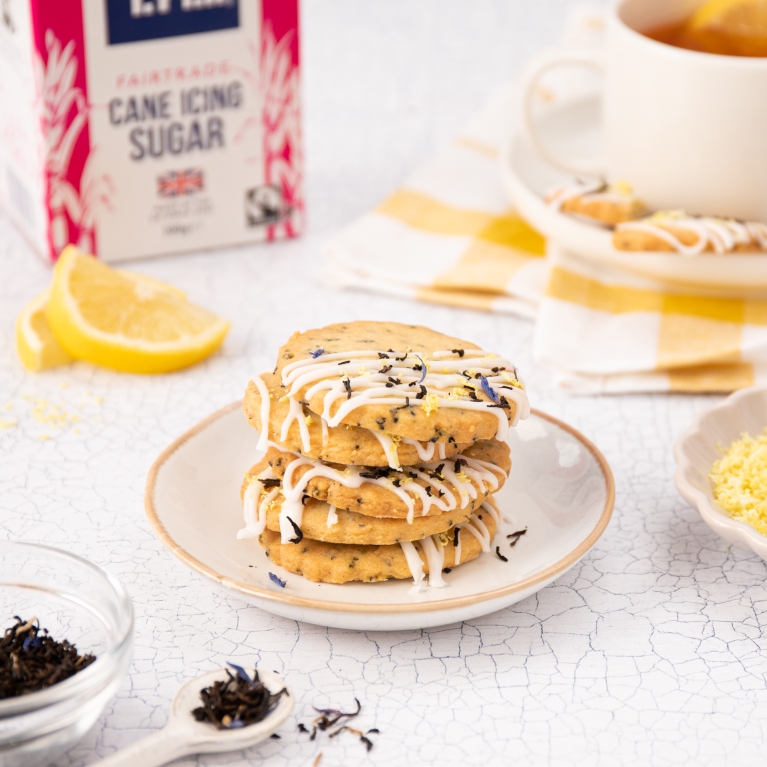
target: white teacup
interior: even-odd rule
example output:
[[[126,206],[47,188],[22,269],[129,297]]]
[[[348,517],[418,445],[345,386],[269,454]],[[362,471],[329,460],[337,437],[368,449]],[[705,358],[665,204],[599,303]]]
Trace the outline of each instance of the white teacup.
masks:
[[[638,195],[653,209],[681,209],[694,214],[767,221],[767,58],[745,58],[696,52],[657,42],[637,32],[686,19],[702,4],[701,0],[622,0],[609,11],[605,45],[599,49],[561,48],[546,52],[534,60],[524,76],[522,124],[537,152],[552,164],[574,173],[604,176],[608,181],[628,181]],[[602,107],[603,157],[587,162],[553,156],[537,136],[531,109],[536,82],[543,72],[554,67],[573,63],[593,65],[605,73]]]

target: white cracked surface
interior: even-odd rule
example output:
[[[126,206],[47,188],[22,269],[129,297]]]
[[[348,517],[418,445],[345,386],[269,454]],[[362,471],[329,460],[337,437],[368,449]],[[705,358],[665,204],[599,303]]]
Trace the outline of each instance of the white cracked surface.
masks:
[[[326,290],[316,283],[321,244],[328,234],[385,195],[438,143],[447,139],[534,48],[555,38],[566,1],[505,2],[444,0],[353,3],[307,0],[304,7],[310,234],[299,242],[145,262],[138,268],[185,288],[191,298],[234,320],[223,352],[190,372],[149,378],[118,375],[81,364],[35,377],[23,371],[13,352],[12,321],[23,303],[46,285],[48,274],[5,218],[0,217],[0,422],[17,424],[0,430],[0,520],[6,537],[46,542],[88,557],[120,577],[133,598],[136,615],[135,649],[130,674],[98,722],[55,766],[82,767],[163,726],[170,701],[181,682],[227,661],[257,663],[282,675],[297,695],[296,711],[276,739],[248,752],[180,761],[185,765],[310,765],[322,750],[321,767],[370,765],[611,765],[762,764],[767,693],[765,562],[716,538],[673,489],[671,445],[696,410],[715,401],[711,396],[653,396],[568,398],[552,390],[549,375],[530,361],[531,324],[516,319]],[[143,514],[143,480],[154,457],[172,439],[213,410],[239,397],[251,372],[269,366],[278,345],[295,329],[360,317],[428,323],[514,357],[527,378],[533,404],[576,426],[604,450],[617,482],[617,509],[605,535],[579,565],[536,596],[483,619],[426,631],[367,634],[325,629],[272,616],[213,589],[171,556],[154,537]],[[312,705],[351,706],[356,695],[363,704],[360,726],[382,730],[370,755],[352,735],[312,742],[295,730],[295,721],[309,722]],[[38,409],[42,399],[67,413],[57,425]]]

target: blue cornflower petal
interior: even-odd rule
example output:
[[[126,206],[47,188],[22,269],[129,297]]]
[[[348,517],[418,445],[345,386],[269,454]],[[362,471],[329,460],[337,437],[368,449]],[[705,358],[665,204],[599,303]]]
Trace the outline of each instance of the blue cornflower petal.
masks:
[[[313,359],[319,358],[318,357],[325,353],[325,349],[320,348],[310,354]]]
[[[278,576],[271,572],[268,572],[269,576],[272,581],[284,589],[286,585],[286,581],[279,578]]]
[[[481,375],[481,385],[483,390],[495,403],[499,403],[499,396],[497,392],[491,387],[486,377]]]
[[[227,662],[227,665],[234,669],[236,672],[238,677],[251,684],[254,684],[250,676],[244,668],[238,665],[231,662]]]
[[[39,637],[30,635],[25,638],[23,642],[22,648],[25,653],[31,649],[36,649],[42,646],[42,641]]]
[[[426,375],[427,371],[426,365],[422,357],[417,354],[413,355],[418,358],[421,364],[421,376],[418,382],[420,384],[424,379]]]

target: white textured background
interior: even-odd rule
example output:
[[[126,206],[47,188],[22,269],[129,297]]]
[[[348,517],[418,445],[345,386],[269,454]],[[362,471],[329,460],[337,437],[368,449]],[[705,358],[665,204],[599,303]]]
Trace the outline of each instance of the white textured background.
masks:
[[[41,541],[74,551],[107,567],[127,585],[136,610],[135,653],[130,675],[97,724],[56,766],[90,764],[164,725],[170,700],[180,683],[229,659],[277,670],[297,693],[296,719],[308,722],[312,705],[363,703],[362,725],[382,730],[370,755],[352,736],[310,743],[289,719],[280,739],[248,752],[182,763],[304,767],[323,751],[321,767],[373,765],[654,765],[763,764],[767,708],[765,564],[750,553],[725,547],[680,498],[672,485],[672,443],[696,411],[715,398],[675,396],[566,398],[553,391],[548,374],[530,361],[531,326],[523,321],[369,296],[330,292],[317,284],[321,244],[331,233],[385,196],[437,147],[457,131],[533,50],[558,38],[570,2],[548,0],[304,0],[302,22],[310,232],[301,242],[145,262],[140,269],[183,287],[193,299],[234,320],[223,353],[190,372],[152,378],[123,376],[81,365],[39,376],[25,374],[12,351],[12,323],[19,308],[47,284],[48,273],[0,213],[0,422],[18,420],[17,426],[0,430],[0,523],[8,538]],[[578,567],[536,596],[484,619],[427,631],[369,635],[296,624],[219,595],[169,555],[153,536],[143,514],[142,493],[146,471],[161,448],[205,415],[240,396],[250,373],[269,365],[277,347],[293,330],[357,317],[423,322],[514,357],[527,378],[533,404],[573,424],[599,445],[614,468],[618,489],[616,513],[604,537]],[[59,424],[34,415],[42,399],[67,413]]]

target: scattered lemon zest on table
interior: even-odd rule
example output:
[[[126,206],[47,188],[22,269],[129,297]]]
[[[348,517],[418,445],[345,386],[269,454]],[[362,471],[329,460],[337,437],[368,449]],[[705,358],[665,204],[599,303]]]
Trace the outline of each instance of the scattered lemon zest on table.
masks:
[[[767,535],[767,428],[764,433],[756,438],[745,433],[724,451],[724,455],[713,464],[710,475],[714,488],[714,497],[729,515],[754,527],[759,533]]]

